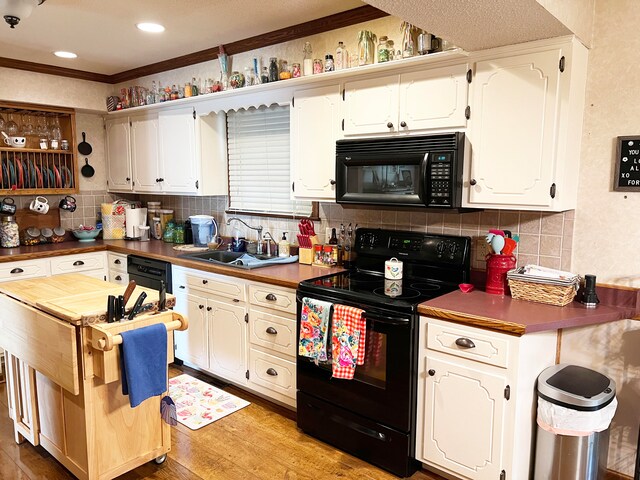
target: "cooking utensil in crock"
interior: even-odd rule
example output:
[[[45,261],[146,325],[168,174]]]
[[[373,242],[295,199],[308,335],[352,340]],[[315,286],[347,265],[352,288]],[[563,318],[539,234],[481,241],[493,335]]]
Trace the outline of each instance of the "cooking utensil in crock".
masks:
[[[94,168],[90,165],[89,166],[89,161],[86,157],[85,160],[85,164],[81,169],[81,173],[84,177],[88,178],[92,177],[95,173],[95,172]]]
[[[92,146],[87,142],[86,141],[86,133],[82,132],[83,141],[78,144],[78,152],[82,155],[87,156],[91,154],[92,152]]]

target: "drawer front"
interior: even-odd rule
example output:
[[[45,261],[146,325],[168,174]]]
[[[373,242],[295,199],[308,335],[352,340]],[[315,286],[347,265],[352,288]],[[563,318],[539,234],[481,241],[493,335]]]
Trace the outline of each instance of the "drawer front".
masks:
[[[110,271],[114,271],[125,272],[127,271],[127,255],[116,254],[110,252],[107,254],[108,260],[108,267]]]
[[[295,357],[296,353],[296,319],[273,314],[257,307],[251,307],[249,314],[250,326],[250,340],[252,344],[258,345],[275,351],[281,353]]]
[[[269,286],[269,285],[260,284],[258,285],[249,285],[249,295],[251,304],[290,313],[296,315],[296,293],[292,290],[286,290]]]
[[[102,253],[98,253],[94,254],[88,254],[72,255],[57,257],[51,259],[51,271],[52,275],[67,273],[78,272],[89,270],[104,269],[105,265],[105,255]]]
[[[471,327],[429,319],[427,325],[427,348],[456,356],[461,357],[504,368],[508,367],[510,343],[515,340],[504,334],[487,332],[487,331]]]
[[[123,285],[127,285],[129,282],[129,277],[127,273],[123,273],[118,271],[114,271],[110,270],[109,273],[109,282],[115,283]]]
[[[296,366],[294,362],[286,360],[276,356],[267,354],[252,348],[249,355],[250,364],[249,368],[250,372],[250,381],[256,384],[279,393],[290,398],[295,399],[296,395]]]
[[[196,289],[205,292],[239,301],[246,301],[245,289],[245,285],[242,281],[235,282],[231,280],[227,280],[231,277],[208,276],[188,273],[186,281],[188,287]]]
[[[21,279],[44,277],[49,275],[48,265],[48,261],[43,259],[38,260],[32,260],[17,262],[0,263],[0,282]]]

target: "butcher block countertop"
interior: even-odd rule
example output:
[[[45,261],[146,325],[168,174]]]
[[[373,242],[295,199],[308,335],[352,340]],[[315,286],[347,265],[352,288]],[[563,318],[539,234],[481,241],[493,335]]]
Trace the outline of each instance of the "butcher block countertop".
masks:
[[[108,250],[117,253],[139,255],[145,257],[169,262],[175,266],[181,266],[245,279],[295,289],[301,281],[345,270],[341,268],[319,267],[294,263],[279,265],[274,265],[248,270],[207,263],[182,257],[184,252],[173,250],[173,245],[154,240],[147,242],[116,240],[98,240],[90,243],[68,242],[10,249],[0,249],[0,263],[50,257],[56,255],[66,255]]]
[[[510,296],[493,295],[477,290],[464,294],[458,290],[422,303],[418,308],[419,314],[519,336],[529,333],[593,325],[635,317],[637,310],[638,289],[621,289],[598,286],[598,294],[602,302],[595,308],[588,308],[576,301],[568,305],[561,307],[511,298]]]

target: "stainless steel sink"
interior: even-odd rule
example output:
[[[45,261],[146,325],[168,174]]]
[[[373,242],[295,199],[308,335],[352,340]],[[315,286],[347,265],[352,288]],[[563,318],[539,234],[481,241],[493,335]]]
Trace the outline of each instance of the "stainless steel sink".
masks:
[[[251,269],[269,266],[273,263],[260,263],[248,265],[242,265],[234,262],[241,256],[246,254],[246,252],[236,252],[220,250],[211,250],[213,251],[208,251],[181,255],[181,257],[216,264],[228,266],[236,268],[247,269]],[[263,255],[251,254],[249,255],[252,257],[259,260],[272,260],[278,257],[276,257]]]

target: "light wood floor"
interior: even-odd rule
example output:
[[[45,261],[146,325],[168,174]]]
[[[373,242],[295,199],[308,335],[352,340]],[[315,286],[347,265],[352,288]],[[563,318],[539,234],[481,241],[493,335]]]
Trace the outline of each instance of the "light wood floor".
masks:
[[[277,480],[322,480],[337,479],[393,480],[397,477],[308,436],[297,429],[293,413],[234,387],[230,386],[224,387],[212,381],[215,385],[252,402],[250,406],[215,422],[197,431],[192,431],[180,424],[172,430],[172,449],[166,462],[160,466],[150,463],[142,466],[120,477],[119,480],[159,479],[174,480]],[[7,413],[5,384],[0,384],[0,480],[56,480],[75,478],[41,447],[34,447],[28,443],[17,445],[14,440],[13,429]],[[411,480],[444,480],[423,470],[411,476]],[[207,381],[211,379],[185,368],[186,372]],[[170,368],[170,377],[183,372],[175,368]]]

